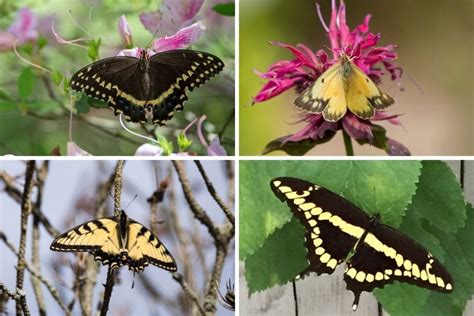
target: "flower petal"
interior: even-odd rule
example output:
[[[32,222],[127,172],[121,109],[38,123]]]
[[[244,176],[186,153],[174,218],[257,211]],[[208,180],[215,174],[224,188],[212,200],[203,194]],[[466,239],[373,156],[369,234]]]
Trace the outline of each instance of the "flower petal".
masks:
[[[300,78],[293,78],[291,79],[281,79],[271,80],[266,83],[262,88],[258,94],[254,98],[254,103],[261,102],[265,101],[278,95],[293,87]]]
[[[160,146],[147,143],[140,146],[135,153],[134,156],[162,156],[163,152],[163,150]]]
[[[211,140],[210,145],[207,149],[208,155],[211,156],[227,156],[226,150],[225,149],[220,143],[219,137],[217,136],[216,136]]]
[[[184,28],[180,30],[175,34],[171,36],[165,36],[156,40],[153,45],[154,52],[160,52],[177,49],[181,49],[187,47],[191,45],[199,39],[205,30],[205,26],[201,22],[197,22],[190,26]]]
[[[70,156],[91,156],[91,154],[81,148],[76,144],[72,141],[68,141],[67,144],[67,155]]]
[[[118,27],[118,31],[122,41],[125,47],[129,48],[132,47],[132,35],[131,30],[125,16],[123,15],[122,15],[119,20]]]
[[[411,154],[408,148],[402,144],[394,140],[395,139],[388,138],[387,143],[388,148],[386,150],[389,155],[394,156],[410,156]]]
[[[29,8],[25,7],[18,11],[15,20],[8,29],[9,32],[13,34],[17,38],[20,43],[23,43],[28,41],[32,41],[36,40],[38,36],[37,25],[37,17]]]
[[[370,121],[360,119],[351,113],[348,112],[343,118],[343,122],[342,122],[344,130],[353,138],[359,140],[368,140],[370,144],[373,138],[372,130],[372,126]]]

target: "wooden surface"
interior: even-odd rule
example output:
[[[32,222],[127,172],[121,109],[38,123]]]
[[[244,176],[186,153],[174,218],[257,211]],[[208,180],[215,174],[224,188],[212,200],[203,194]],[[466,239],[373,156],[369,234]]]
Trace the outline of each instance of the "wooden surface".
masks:
[[[296,288],[298,300],[299,315],[349,315],[353,316],[364,315],[379,315],[377,301],[371,293],[363,292],[360,299],[358,310],[353,313],[351,308],[353,299],[353,293],[345,289],[345,285],[343,278],[344,266],[339,266],[337,270],[331,275],[326,275],[316,276],[315,274],[302,280],[296,281]],[[293,292],[293,287],[291,283],[283,286],[277,286],[262,292],[254,294],[250,297],[249,296],[244,274],[244,265],[240,262],[239,277],[239,287],[240,315],[245,315],[254,316],[258,315],[265,316],[286,316],[295,315],[295,304]],[[474,204],[474,161],[466,161],[464,173],[464,189],[465,199]],[[447,161],[447,162],[459,178],[461,165],[459,161]],[[470,300],[463,315],[474,315],[474,300]],[[384,311],[382,315],[388,315]]]

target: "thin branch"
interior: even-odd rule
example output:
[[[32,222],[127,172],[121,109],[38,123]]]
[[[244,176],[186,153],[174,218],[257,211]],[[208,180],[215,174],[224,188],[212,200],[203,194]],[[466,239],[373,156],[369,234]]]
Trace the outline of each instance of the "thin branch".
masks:
[[[20,238],[18,258],[17,268],[16,285],[17,290],[23,290],[24,279],[25,261],[27,230],[28,217],[31,210],[31,205],[30,201],[31,193],[33,185],[33,177],[35,170],[35,161],[28,161],[26,169],[25,180],[21,206],[21,223]],[[16,312],[17,316],[21,316],[23,309],[22,305],[20,301],[16,301]],[[24,297],[25,302],[27,297]]]
[[[231,211],[218,195],[213,185],[203,167],[200,161],[196,160],[195,163],[203,179],[210,194],[220,207],[232,225],[235,225],[235,220],[234,216]]]
[[[8,290],[4,283],[0,282],[0,293],[5,293],[19,305],[24,316],[30,316],[30,314],[26,300],[26,294],[24,291],[17,288],[14,292]]]
[[[215,240],[219,240],[219,234],[218,230],[214,226],[214,224],[210,218],[205,212],[203,208],[197,202],[192,193],[191,186],[186,174],[184,167],[181,161],[172,161],[175,169],[177,173],[186,199],[194,215],[201,223],[207,227],[210,234]]]
[[[121,201],[122,181],[122,174],[123,170],[124,162],[125,161],[122,160],[118,161],[117,166],[115,173],[114,186],[114,213],[117,217],[121,209]]]
[[[180,284],[184,291],[187,295],[194,303],[201,315],[205,315],[206,314],[202,306],[200,305],[199,300],[197,295],[192,288],[188,285],[184,279],[183,275],[177,272],[173,272],[172,275],[173,279],[177,281]]]
[[[36,278],[44,284],[52,296],[61,308],[67,315],[71,315],[70,311],[61,300],[58,290],[54,287],[50,281],[49,281],[38,272],[37,272],[32,264],[25,260],[25,268],[30,272],[32,276]],[[9,242],[5,234],[0,230],[0,238],[11,251],[17,256],[19,255],[15,248],[13,244]]]
[[[32,243],[32,264],[35,270],[41,273],[40,256],[39,246],[40,240],[40,236],[39,221],[38,216],[33,214],[33,220]],[[49,162],[45,161],[37,171],[36,174],[36,185],[37,189],[36,202],[35,204],[38,209],[41,209],[43,192],[43,189],[46,177],[48,173]],[[40,281],[37,278],[31,277],[31,281],[36,299],[38,306],[40,316],[46,316],[46,307]]]
[[[107,279],[106,283],[105,288],[102,305],[101,306],[100,316],[106,316],[107,314],[108,309],[112,292],[115,281],[115,273],[116,269],[113,268],[109,265],[107,276]]]

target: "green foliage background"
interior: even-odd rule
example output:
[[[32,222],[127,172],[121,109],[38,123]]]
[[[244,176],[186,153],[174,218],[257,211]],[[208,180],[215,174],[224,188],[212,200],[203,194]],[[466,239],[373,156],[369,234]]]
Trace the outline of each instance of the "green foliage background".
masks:
[[[114,55],[123,48],[117,29],[119,17],[125,15],[130,25],[135,46],[145,47],[153,37],[139,21],[139,13],[160,9],[162,1],[137,0],[131,1],[120,0],[116,1],[109,0],[95,1],[52,0],[47,1],[4,1],[1,6],[0,30],[5,31],[15,18],[16,10],[23,7],[28,7],[41,18],[50,18],[55,21],[55,29],[64,39],[90,38],[89,51],[69,45],[58,44],[52,35],[50,22],[45,23],[46,30],[36,43],[19,46],[18,50],[24,58],[51,70],[54,74],[48,74],[25,64],[11,51],[0,51],[0,64],[2,68],[0,75],[0,154],[29,155],[48,155],[58,145],[62,155],[66,155],[66,144],[68,140],[70,97],[64,90],[64,83],[75,71],[92,62],[87,54],[95,54],[99,42],[98,59]],[[166,127],[159,127],[155,132],[173,142],[177,150],[176,138],[192,117],[204,115],[208,117],[204,125],[204,133],[219,134],[230,121],[220,138],[228,154],[234,154],[234,56],[234,16],[221,16],[220,20],[227,19],[223,24],[209,25],[200,40],[190,48],[212,53],[222,58],[226,66],[222,73],[191,93],[183,112],[178,112]],[[110,109],[102,103],[92,102],[92,108],[86,98],[81,98],[76,104],[78,116],[74,115],[72,140],[85,150],[95,155],[132,155],[144,141],[124,131]],[[195,126],[187,133],[193,143],[187,151],[207,155],[206,149],[199,143]],[[146,134],[140,125],[127,125],[139,133]],[[80,29],[69,16],[69,10],[71,15],[89,34]],[[224,7],[225,14],[231,15],[232,11]],[[208,8],[211,4],[206,1],[204,5]],[[88,124],[84,118],[92,119]]]
[[[284,284],[292,280],[307,266],[303,227],[292,216],[289,208],[274,196],[269,186],[271,179],[281,176],[290,176],[314,182],[339,194],[370,214],[380,213],[382,222],[399,230],[419,242],[433,253],[446,267],[454,279],[454,291],[451,295],[442,294],[407,284],[396,283],[374,291],[377,298],[390,315],[461,315],[466,303],[474,294],[474,248],[472,242],[474,223],[473,206],[465,202],[459,183],[451,169],[445,163],[436,161],[240,161],[240,257],[245,263],[246,280],[251,294],[279,284]]]

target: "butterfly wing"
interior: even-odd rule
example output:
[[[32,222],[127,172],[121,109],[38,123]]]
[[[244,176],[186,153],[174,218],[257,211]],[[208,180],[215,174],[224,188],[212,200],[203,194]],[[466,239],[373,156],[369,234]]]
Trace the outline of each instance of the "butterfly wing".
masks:
[[[128,261],[127,263],[130,269],[134,271],[139,271],[144,269],[144,267],[151,263],[156,266],[169,271],[176,271],[177,269],[176,263],[173,257],[157,237],[149,230],[141,224],[132,220],[129,220],[128,225],[128,238],[127,245]]]
[[[281,177],[271,181],[270,186],[277,197],[288,204],[295,216],[306,229],[305,238],[305,244],[308,251],[307,255],[309,265],[305,272],[313,271],[319,274],[326,273],[331,274],[339,263],[344,261],[369,224],[369,217],[357,207],[338,195],[324,188],[303,180],[293,178]]]
[[[102,263],[107,264],[114,262],[120,253],[120,243],[118,235],[118,224],[114,217],[93,220],[77,226],[61,235],[56,238],[51,244],[50,249],[55,251],[70,252],[89,252],[94,255],[96,260],[102,261]]]
[[[171,50],[154,55],[148,60],[125,56],[110,57],[96,62],[83,68],[75,73],[71,79],[71,88],[76,91],[84,93],[94,98],[107,102],[116,114],[123,113],[126,118],[134,122],[147,122],[151,119],[154,123],[163,125],[165,121],[172,118],[175,110],[182,110],[183,102],[187,100],[186,90],[192,90],[220,72],[224,66],[223,62],[217,57],[208,53],[190,50]]]
[[[351,70],[347,80],[347,94],[346,99],[349,110],[357,116],[363,119],[368,119],[373,117],[375,113],[375,110],[380,110],[389,106],[395,102],[389,95],[384,92],[361,70],[351,61],[347,60],[346,62],[349,63]]]
[[[299,95],[295,101],[295,105],[300,108],[311,113],[322,113],[326,121],[337,121],[345,115],[347,108],[346,99],[340,62],[338,62],[325,71],[314,83]]]
[[[150,60],[151,94],[148,103],[154,106],[153,113],[153,121],[158,123],[171,118],[175,110],[179,111],[183,109],[183,102],[188,99],[187,90],[191,91],[222,71],[224,64],[219,58],[209,53],[191,50],[171,50],[154,55]]]
[[[348,260],[344,278],[347,289],[353,292],[355,297],[353,309],[357,308],[358,299],[362,291],[371,291],[377,287],[382,287],[395,281],[407,282],[422,287],[443,292],[451,292],[453,288],[453,280],[449,273],[433,255],[417,242],[386,225],[377,224],[356,247],[355,255]]]

